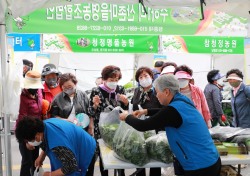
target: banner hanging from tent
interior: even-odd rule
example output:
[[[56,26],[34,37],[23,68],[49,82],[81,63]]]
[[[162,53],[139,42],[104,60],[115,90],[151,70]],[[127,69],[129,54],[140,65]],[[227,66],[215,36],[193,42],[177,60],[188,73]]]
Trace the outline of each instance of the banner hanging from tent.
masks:
[[[123,35],[84,35],[62,34],[43,34],[43,52],[76,52],[107,53],[158,53],[158,36],[152,36],[154,35],[146,36],[139,36],[131,35],[133,36]]]
[[[221,37],[201,36],[162,36],[162,42],[163,52],[167,52],[188,53],[195,53],[214,54],[244,54],[244,37]]]
[[[184,7],[161,9],[146,8],[147,14],[145,12],[141,4],[128,4],[124,5],[118,4],[109,4],[105,3],[99,4],[84,3],[82,4],[74,4],[58,6],[45,9],[36,10],[28,15],[14,19],[12,23],[12,31],[19,33],[42,33],[77,34],[94,35],[98,34],[137,35],[183,35],[226,36],[247,36],[247,20],[243,18],[232,16],[221,12],[207,11],[205,13],[206,18],[201,21],[201,12],[199,8]],[[7,32],[11,32],[10,28]]]
[[[6,36],[11,37],[13,37],[14,43],[14,51],[40,51],[40,34],[9,34]]]

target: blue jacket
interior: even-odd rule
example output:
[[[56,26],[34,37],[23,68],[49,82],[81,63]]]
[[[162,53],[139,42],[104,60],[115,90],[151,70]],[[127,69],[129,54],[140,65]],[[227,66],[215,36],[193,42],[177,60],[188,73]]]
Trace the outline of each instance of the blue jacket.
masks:
[[[170,127],[166,127],[166,132],[169,142],[172,151],[177,158],[181,164],[184,170],[188,171],[189,170],[195,170],[205,168],[210,166],[216,163],[219,157],[219,155],[204,120],[202,116],[198,111],[190,100],[185,96],[179,93],[174,96],[173,101],[168,105],[175,108],[179,113],[182,118],[183,124],[178,128]]]
[[[247,86],[243,83],[242,83],[237,93],[236,92],[236,96],[233,95],[233,89],[231,92],[231,104],[234,117],[233,120],[233,124],[235,127],[250,128],[250,86]],[[249,101],[248,99],[249,96]]]
[[[50,160],[51,166],[51,170],[53,171],[58,169],[62,167],[61,162],[60,162],[52,151],[53,148],[60,146],[66,147],[71,150],[74,154],[76,158],[78,165],[79,170],[75,172],[70,174],[70,176],[85,176],[89,165],[93,157],[96,147],[96,143],[93,137],[92,137],[80,127],[79,127],[74,124],[60,119],[55,118],[51,118],[49,119],[44,121],[45,125],[44,137],[45,137],[47,144],[46,154],[47,154]]]

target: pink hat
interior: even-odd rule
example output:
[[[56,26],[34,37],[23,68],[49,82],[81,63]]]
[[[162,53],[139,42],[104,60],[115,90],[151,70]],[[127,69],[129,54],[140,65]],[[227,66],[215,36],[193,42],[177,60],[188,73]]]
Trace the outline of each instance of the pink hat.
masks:
[[[175,76],[179,79],[192,79],[192,76],[188,73],[184,71],[179,71],[175,73]]]

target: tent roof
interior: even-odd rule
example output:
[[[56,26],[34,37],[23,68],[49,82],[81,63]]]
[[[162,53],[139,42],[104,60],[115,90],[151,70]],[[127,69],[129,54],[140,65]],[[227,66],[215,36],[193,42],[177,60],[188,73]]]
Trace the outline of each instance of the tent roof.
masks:
[[[4,23],[5,17],[5,12],[10,12],[14,18],[25,15],[37,9],[42,8],[65,4],[86,3],[101,3],[124,4],[133,4],[138,3],[138,0],[81,0],[64,0],[62,3],[62,0],[26,0],[25,3],[21,0],[0,0],[0,23]],[[250,13],[249,15],[250,7],[250,0],[204,0],[206,4],[204,7],[205,10],[216,10],[228,13],[234,15],[239,15],[237,16],[248,18],[250,21]],[[200,7],[200,0],[143,0],[144,4],[149,7],[156,8],[179,7]]]

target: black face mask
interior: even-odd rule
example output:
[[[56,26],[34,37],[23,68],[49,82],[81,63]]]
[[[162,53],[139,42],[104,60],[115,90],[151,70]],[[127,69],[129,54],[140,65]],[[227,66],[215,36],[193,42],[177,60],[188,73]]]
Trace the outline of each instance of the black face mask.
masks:
[[[38,90],[39,89],[27,89],[30,94],[32,95],[36,95]]]

